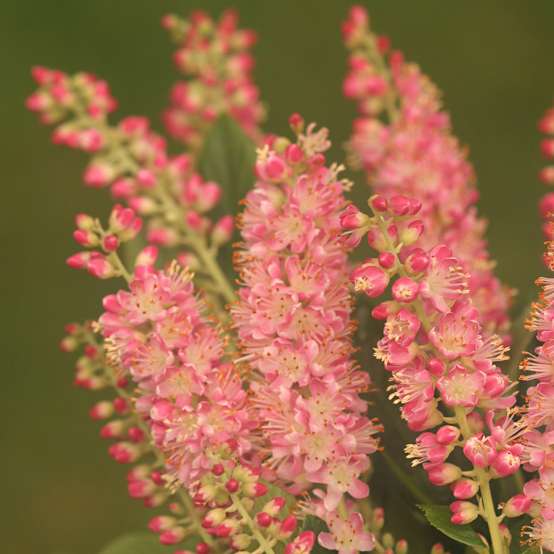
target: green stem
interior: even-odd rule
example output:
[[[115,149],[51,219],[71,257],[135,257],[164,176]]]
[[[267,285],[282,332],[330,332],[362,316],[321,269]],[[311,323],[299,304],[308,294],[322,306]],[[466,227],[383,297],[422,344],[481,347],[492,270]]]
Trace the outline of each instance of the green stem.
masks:
[[[499,523],[490,487],[490,477],[487,471],[481,468],[475,468],[475,472],[479,485],[481,498],[483,503],[484,513],[484,518],[488,525],[492,546],[492,552],[495,554],[505,554],[506,550],[500,530]],[[470,429],[465,410],[461,407],[455,407],[455,414],[464,439],[468,439],[473,435]]]
[[[239,513],[243,521],[249,528],[252,534],[259,544],[263,552],[270,554],[275,554],[275,553],[272,547],[274,543],[268,542],[258,529],[257,524],[253,522],[248,512],[244,507],[239,497],[235,494],[230,494],[233,506]]]

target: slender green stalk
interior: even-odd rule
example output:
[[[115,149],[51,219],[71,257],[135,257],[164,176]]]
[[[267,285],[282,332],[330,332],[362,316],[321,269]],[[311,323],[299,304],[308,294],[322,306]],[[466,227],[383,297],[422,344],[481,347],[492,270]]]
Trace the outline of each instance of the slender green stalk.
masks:
[[[483,469],[479,468],[475,468],[475,474],[479,484],[481,499],[483,503],[484,514],[484,518],[487,523],[491,539],[492,547],[493,554],[506,554],[505,543],[501,534],[499,524],[499,519],[497,515],[490,487],[490,475]],[[460,407],[455,407],[455,415],[463,436],[467,441],[472,435],[464,408]]]
[[[255,539],[257,540],[263,552],[267,554],[275,554],[273,547],[275,543],[275,540],[268,541],[261,533],[256,523],[253,522],[248,512],[244,507],[239,497],[235,494],[230,494],[233,506],[239,513],[243,522],[250,530]]]

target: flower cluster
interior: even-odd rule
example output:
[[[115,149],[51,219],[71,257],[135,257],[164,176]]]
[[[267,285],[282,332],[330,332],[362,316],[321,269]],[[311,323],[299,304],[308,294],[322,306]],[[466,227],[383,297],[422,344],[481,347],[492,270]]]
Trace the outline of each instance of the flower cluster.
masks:
[[[524,470],[535,473],[534,477],[526,482],[522,492],[510,498],[504,507],[504,513],[509,517],[516,517],[524,513],[531,515],[533,519],[531,525],[523,530],[530,541],[549,551],[554,551],[554,333],[553,329],[554,309],[554,279],[550,277],[541,277],[535,282],[542,289],[539,301],[532,304],[531,312],[526,323],[526,328],[535,333],[539,344],[533,353],[527,353],[520,366],[523,373],[519,379],[535,383],[527,389],[524,418],[528,427],[524,437]],[[554,231],[553,211],[554,193],[547,193],[540,202],[540,212],[544,219],[543,228],[547,240],[544,258],[545,264],[550,271],[554,271]],[[554,134],[554,111],[549,109],[540,122],[539,129],[545,133]],[[552,138],[545,138],[541,145],[543,153],[548,157],[552,157],[554,153]],[[548,167],[539,174],[544,183],[550,184],[552,180]]]
[[[45,124],[54,125],[53,141],[91,154],[83,179],[90,187],[109,188],[116,201],[105,225],[90,215],[78,213],[73,237],[82,249],[66,261],[100,279],[123,278],[127,287],[103,298],[103,314],[94,322],[68,325],[63,350],[84,349],[77,362],[75,384],[90,390],[112,389],[112,396],[94,404],[89,415],[103,422],[100,435],[112,441],[108,452],[119,463],[135,464],[128,474],[128,493],[150,507],[163,509],[148,524],[161,543],[179,548],[173,554],[236,552],[240,554],[308,554],[315,545],[343,554],[375,550],[387,554],[407,554],[408,544],[384,531],[384,512],[369,502],[370,456],[379,449],[380,422],[368,416],[369,375],[354,360],[354,290],[372,299],[372,317],[384,324],[373,353],[390,374],[389,394],[416,439],[404,449],[413,466],[421,465],[431,483],[451,490],[449,536],[473,532],[453,527],[482,519],[488,528],[482,551],[506,554],[512,538],[507,519],[524,515],[532,519],[524,534],[541,549],[554,550],[554,278],[539,278],[542,293],[527,323],[540,345],[523,360],[521,381],[533,381],[517,407],[517,386],[496,364],[506,358],[510,292],[494,277],[484,238],[485,223],[477,216],[473,170],[453,133],[436,87],[398,52],[391,52],[388,40],[370,33],[366,11],[354,6],[342,30],[351,55],[343,92],[358,103],[359,112],[348,147],[351,164],[363,169],[377,193],[368,200],[371,215],[363,213],[344,199],[352,183],[339,176],[344,167],[327,163],[328,133],[294,114],[289,120],[295,139],[263,134],[258,127],[265,114],[252,78],[254,33],[237,28],[237,14],[226,11],[217,22],[197,11],[186,21],[171,15],[162,20],[178,45],[175,61],[187,80],[175,85],[164,119],[170,134],[186,145],[187,153],[170,155],[164,138],[151,130],[148,119],[131,115],[112,125],[108,119],[117,106],[106,83],[91,74],[70,75],[38,66],[32,71],[39,88],[26,102]],[[233,216],[211,220],[223,190],[198,174],[198,165],[227,163],[200,151],[211,125],[222,114],[235,119],[243,164],[253,153],[253,142],[260,146],[251,168],[256,180],[237,219],[242,234],[233,258],[239,277],[236,292],[219,264],[222,246],[233,238]],[[545,264],[554,272],[554,192],[540,202],[547,245]],[[545,157],[554,158],[554,112],[551,108],[540,122]],[[354,267],[347,258],[364,238],[375,254]],[[518,487],[498,503],[491,482],[510,477]],[[544,183],[554,183],[554,169],[548,166],[540,174]],[[445,553],[437,543],[430,553]]]
[[[146,238],[150,244],[166,247],[185,248],[181,258],[188,266],[198,270],[200,277],[213,283],[212,289],[225,301],[232,301],[235,294],[217,264],[218,249],[231,239],[233,227],[232,216],[224,216],[214,223],[207,214],[216,206],[221,196],[221,189],[216,183],[204,181],[194,169],[193,157],[187,155],[169,156],[163,138],[150,130],[148,120],[143,117],[130,116],[123,119],[115,126],[110,125],[105,117],[116,107],[106,83],[86,74],[78,74],[72,77],[57,71],[36,67],[33,74],[40,88],[28,100],[28,106],[39,113],[44,122],[56,125],[53,135],[54,142],[90,152],[93,156],[84,174],[84,184],[93,187],[110,187],[113,196],[137,212],[147,220]],[[88,221],[78,224],[80,236],[85,240],[89,236]]]
[[[351,356],[351,303],[347,281],[347,244],[341,234],[339,215],[345,204],[343,193],[346,183],[337,178],[338,167],[326,167],[323,153],[329,146],[326,129],[316,131],[311,124],[304,133],[302,119],[294,114],[290,124],[297,133],[296,143],[284,138],[273,139],[259,150],[256,166],[258,181],[245,200],[246,208],[241,216],[242,248],[236,259],[242,282],[239,302],[232,311],[244,357],[257,376],[250,385],[253,401],[257,407],[271,467],[279,480],[289,484],[291,492],[299,493],[314,486],[321,505],[317,514],[328,523],[331,534],[319,536],[321,545],[344,552],[371,550],[373,542],[370,534],[358,532],[362,527],[361,515],[351,509],[348,516],[345,498],[364,499],[369,493],[363,476],[370,466],[368,455],[377,449],[374,435],[380,427],[365,416],[367,404],[359,395],[368,389],[367,375],[357,370]]]
[[[260,135],[259,125],[264,117],[264,108],[260,102],[258,89],[252,79],[254,60],[249,51],[257,39],[254,31],[237,29],[238,16],[232,9],[223,13],[219,21],[215,22],[206,13],[199,11],[193,13],[187,21],[173,15],[168,15],[163,20],[163,24],[170,32],[178,46],[174,56],[175,64],[188,80],[175,83],[171,93],[171,105],[163,115],[168,133],[193,149],[200,147],[206,131],[214,120],[222,114],[228,114],[238,122],[247,134],[257,140]]]
[[[449,117],[441,108],[440,95],[437,89],[415,64],[406,62],[400,52],[389,53],[389,41],[384,37],[377,37],[369,31],[367,14],[361,6],[353,7],[343,27],[344,40],[350,50],[349,71],[344,83],[344,94],[357,102],[359,111],[348,147],[352,166],[365,170],[370,185],[381,195],[402,194],[421,200],[422,206],[420,217],[427,231],[421,238],[421,247],[427,250],[439,243],[449,247],[469,275],[470,293],[475,307],[479,310],[481,323],[487,333],[507,334],[509,322],[507,313],[512,292],[502,286],[492,272],[494,264],[489,257],[484,238],[485,222],[477,216],[475,205],[478,195],[474,182],[473,170],[457,140],[452,136]]]
[[[370,245],[379,255],[367,260],[352,272],[353,287],[373,298],[381,296],[390,285],[392,298],[373,307],[372,317],[384,321],[384,335],[375,348],[375,355],[391,373],[391,399],[400,404],[403,417],[412,431],[420,433],[415,444],[407,445],[406,452],[415,465],[422,464],[431,482],[436,485],[450,485],[456,501],[451,504],[452,522],[458,524],[469,523],[481,515],[488,523],[495,552],[502,552],[504,548],[489,484],[490,480],[511,475],[520,468],[522,449],[520,442],[523,426],[508,409],[514,405],[515,397],[510,381],[494,363],[505,358],[505,349],[499,336],[485,335],[478,313],[468,293],[468,276],[447,245],[438,244],[429,250],[422,248],[423,223],[418,217],[422,203],[401,195],[377,196],[370,198],[371,218],[350,208],[343,213],[342,223],[358,241],[364,233]],[[456,448],[460,448],[471,469],[464,470],[448,458]],[[479,503],[471,502],[478,495]]]

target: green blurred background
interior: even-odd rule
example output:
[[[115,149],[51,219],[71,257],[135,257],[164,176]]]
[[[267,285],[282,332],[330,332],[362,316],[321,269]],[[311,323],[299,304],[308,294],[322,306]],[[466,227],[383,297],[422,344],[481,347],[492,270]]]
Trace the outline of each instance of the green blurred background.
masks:
[[[114,535],[143,526],[148,514],[126,496],[125,471],[109,459],[87,414],[92,395],[72,388],[72,360],[56,348],[65,322],[98,315],[100,297],[109,286],[66,268],[63,260],[75,250],[71,237],[75,211],[108,214],[108,195],[84,189],[79,182],[85,158],[74,152],[51,146],[48,131],[23,109],[24,98],[32,91],[29,68],[37,63],[70,71],[86,69],[107,78],[121,104],[120,115],[145,113],[157,123],[170,86],[177,77],[170,60],[171,47],[158,21],[169,10],[183,14],[199,6],[215,14],[232,5],[240,10],[243,24],[259,31],[256,77],[270,111],[266,129],[286,133],[286,119],[293,110],[332,129],[335,159],[342,159],[341,144],[346,140],[355,108],[341,97],[341,82],[345,69],[345,57],[338,28],[351,2],[335,0],[226,1],[212,0],[94,0],[1,0],[0,5],[0,39],[2,150],[2,219],[3,373],[0,405],[4,415],[0,433],[3,477],[0,551],[9,554],[93,554]],[[480,212],[492,221],[489,231],[490,247],[502,278],[528,296],[533,279],[539,273],[542,242],[535,207],[542,190],[535,177],[540,161],[536,120],[553,99],[554,77],[551,67],[554,44],[554,1],[542,0],[532,2],[487,0],[458,2],[363,1],[370,10],[375,28],[390,35],[394,44],[419,63],[441,87],[458,136],[471,147],[470,156],[477,169],[481,193]]]

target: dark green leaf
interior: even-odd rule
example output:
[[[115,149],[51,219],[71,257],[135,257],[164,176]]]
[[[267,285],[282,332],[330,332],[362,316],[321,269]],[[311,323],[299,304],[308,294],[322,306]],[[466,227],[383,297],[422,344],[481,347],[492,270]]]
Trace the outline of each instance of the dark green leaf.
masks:
[[[483,542],[479,536],[470,525],[455,525],[450,521],[451,513],[449,507],[437,505],[419,505],[418,507],[423,511],[429,523],[447,536],[463,544],[476,547],[483,547]]]
[[[99,554],[168,554],[168,548],[160,544],[158,537],[151,533],[136,533],[124,535],[115,540],[103,549]],[[190,549],[194,550],[194,546],[199,541],[194,537],[192,537],[185,542],[185,549]]]
[[[320,532],[327,532],[328,530],[326,523],[321,519],[311,515],[308,515],[304,520],[302,528],[299,532],[309,531],[313,531],[316,536],[316,541],[311,551],[312,554],[329,554],[330,551],[326,549],[319,545],[317,538]]]
[[[521,552],[521,554],[540,554],[540,548],[539,548],[535,546],[530,546]]]
[[[254,180],[254,167],[256,156],[254,144],[235,121],[227,115],[223,115],[213,125],[205,139],[198,161],[198,168],[204,179],[215,182],[221,186],[223,194],[222,201],[222,207],[226,213],[235,214],[238,209],[238,203],[252,187]]]

